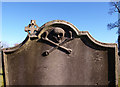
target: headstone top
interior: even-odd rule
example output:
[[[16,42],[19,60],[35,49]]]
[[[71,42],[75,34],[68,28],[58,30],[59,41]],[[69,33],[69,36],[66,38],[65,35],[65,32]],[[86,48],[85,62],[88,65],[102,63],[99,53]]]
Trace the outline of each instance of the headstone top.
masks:
[[[3,70],[5,85],[87,85],[96,86],[103,85],[108,86],[114,85],[111,87],[115,87],[118,83],[118,61],[119,63],[118,56],[118,50],[117,44],[113,43],[103,43],[96,40],[86,31],[80,31],[72,24],[63,20],[55,20],[45,23],[42,27],[38,27],[35,20],[31,20],[31,22],[26,28],[25,26],[25,31],[29,33],[28,34],[25,40],[20,44],[16,46],[11,48],[7,48],[2,50],[2,54]]]
[[[30,38],[37,38],[37,35],[36,34],[39,28],[40,27],[36,24],[36,20],[31,20],[31,23],[26,27],[25,28],[25,32],[27,32]]]
[[[103,47],[110,47],[115,48],[113,47],[117,48],[117,44],[115,43],[106,43],[100,42],[96,40],[92,37],[88,31],[79,31],[79,29],[71,23],[68,22],[63,20],[56,20],[50,21],[46,23],[40,27],[38,27],[37,23],[36,25],[36,20],[31,20],[31,22],[27,27],[26,25],[25,30],[28,34],[28,35],[24,41],[20,44],[14,47],[3,49],[2,49],[3,51],[8,53],[10,52],[14,52],[18,49],[20,48],[26,43],[30,40],[32,39],[36,39],[36,41],[42,39],[42,35],[45,33],[48,34],[48,38],[51,40],[56,43],[57,41],[57,44],[60,44],[60,42],[67,38],[71,38],[72,39],[76,37],[87,36],[92,43],[93,41],[93,43]],[[61,40],[55,41],[53,41],[53,40],[50,35],[51,33],[52,35],[52,33],[56,35],[56,33],[59,33],[60,35],[60,31],[61,32],[65,33],[62,35],[62,38],[58,38],[58,35],[57,38]],[[50,32],[52,30],[55,32]]]

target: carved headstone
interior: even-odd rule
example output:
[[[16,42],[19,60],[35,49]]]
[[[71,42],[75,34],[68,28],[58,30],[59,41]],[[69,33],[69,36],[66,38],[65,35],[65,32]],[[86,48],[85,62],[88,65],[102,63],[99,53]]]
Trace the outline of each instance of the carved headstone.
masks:
[[[102,43],[98,41],[97,41],[86,31],[80,31],[73,25],[72,24],[65,21],[59,20],[55,20],[45,24],[37,29],[38,30],[35,34],[31,34],[32,36],[36,35],[37,39],[33,38],[31,41],[31,37],[29,33],[27,34],[29,34],[23,42],[17,46],[12,48],[4,49],[3,50],[4,69],[6,85],[89,85],[93,86],[104,85],[108,86],[111,85],[113,87],[118,85],[118,72],[117,74],[118,65],[117,44],[113,43]],[[30,24],[34,25],[36,24],[32,23]]]

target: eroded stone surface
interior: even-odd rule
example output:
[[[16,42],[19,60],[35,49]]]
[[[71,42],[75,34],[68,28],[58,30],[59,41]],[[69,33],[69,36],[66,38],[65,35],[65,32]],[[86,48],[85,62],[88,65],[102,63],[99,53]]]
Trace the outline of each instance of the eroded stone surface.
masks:
[[[116,49],[117,48],[116,44],[106,44],[98,43],[96,40],[92,39],[89,33],[79,32],[77,29],[76,32],[74,26],[63,21],[64,22],[58,21],[53,21],[54,23],[51,22],[44,25],[38,35],[38,39],[33,40],[27,39],[27,40],[20,48],[13,52],[6,51],[4,51],[5,72],[6,76],[7,75],[6,79],[9,81],[5,84],[12,85],[113,85],[113,87],[117,84],[117,75],[116,71],[117,67],[116,64],[117,60]],[[62,38],[58,39],[58,36],[57,37],[56,35],[57,39],[53,39],[52,37],[56,32],[51,33],[57,28],[60,31],[58,35],[62,33]],[[45,56],[43,54],[45,51],[50,49],[52,48],[55,50],[51,52],[50,51],[49,55]],[[73,50],[69,53],[66,52],[66,49],[70,49]],[[60,44],[66,40],[70,40],[62,44]]]

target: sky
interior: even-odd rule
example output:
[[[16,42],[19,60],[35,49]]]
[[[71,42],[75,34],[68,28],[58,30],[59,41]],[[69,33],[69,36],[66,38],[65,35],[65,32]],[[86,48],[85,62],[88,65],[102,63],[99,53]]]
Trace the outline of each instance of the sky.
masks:
[[[13,44],[20,43],[26,38],[27,34],[24,30],[25,26],[27,26],[30,22],[32,20],[36,20],[36,22],[39,27],[46,23],[46,22],[54,20],[64,20],[71,23],[77,27],[80,31],[87,31],[97,40],[101,42],[108,43],[116,43],[118,35],[117,34],[117,28],[112,30],[108,30],[107,25],[108,23],[112,23],[118,20],[118,14],[116,13],[111,14],[113,15],[108,14],[110,7],[110,2],[2,2],[2,28],[1,30],[2,34],[0,38],[0,41],[1,39],[3,43],[5,43],[11,47],[15,45]]]

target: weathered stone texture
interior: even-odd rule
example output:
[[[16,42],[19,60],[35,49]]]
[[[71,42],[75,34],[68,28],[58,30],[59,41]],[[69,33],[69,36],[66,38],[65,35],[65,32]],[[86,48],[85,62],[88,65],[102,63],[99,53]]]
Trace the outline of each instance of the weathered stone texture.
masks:
[[[6,84],[9,85],[113,85],[117,85],[117,64],[118,60],[116,52],[117,52],[117,45],[115,44],[107,44],[98,42],[91,37],[88,32],[81,32],[77,30],[76,31],[71,28],[73,27],[65,29],[67,28],[62,25],[69,26],[73,26],[74,29],[74,26],[68,23],[69,24],[63,24],[68,22],[63,21],[54,21],[49,23],[48,23],[41,27],[43,29],[39,32],[38,37],[38,39],[31,40],[29,37],[22,43],[19,49],[13,50],[11,51],[12,48],[7,50],[3,50],[4,54],[5,69],[6,79]],[[72,52],[68,55],[64,50],[59,47],[50,53],[49,55],[45,56],[42,54],[47,50],[52,48],[50,47],[56,47],[51,44],[41,39],[41,35],[46,31],[47,31],[49,26],[53,26],[56,23],[61,23],[61,25],[56,26],[58,27],[62,27],[65,31],[66,32],[70,30],[73,32],[73,36],[72,34],[73,39],[71,41],[67,42],[63,45],[62,46],[66,48],[72,49]],[[68,38],[67,33],[65,37],[66,38]],[[74,33],[78,31],[78,34]]]

